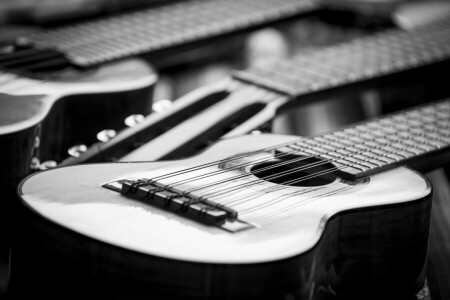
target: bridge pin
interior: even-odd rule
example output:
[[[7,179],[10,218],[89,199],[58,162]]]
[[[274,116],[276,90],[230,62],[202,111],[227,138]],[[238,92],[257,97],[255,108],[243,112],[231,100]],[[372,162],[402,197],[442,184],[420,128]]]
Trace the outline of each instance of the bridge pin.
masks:
[[[110,140],[114,137],[116,136],[116,131],[111,129],[107,129],[103,130],[98,133],[97,134],[97,139],[102,142],[106,142]]]
[[[87,151],[87,146],[82,144],[78,144],[80,145],[75,145],[68,149],[68,154],[72,156],[73,157],[78,157],[83,153]]]
[[[157,113],[160,113],[166,110],[172,106],[172,101],[167,99],[162,99],[153,103],[152,108],[153,111]]]
[[[135,114],[128,116],[124,121],[125,125],[129,127],[133,127],[140,123],[144,120],[145,117],[141,114]]]
[[[18,37],[17,37],[14,42],[14,47],[15,45],[16,50],[21,50],[28,49],[34,46],[34,44],[32,40],[26,37],[22,36]]]
[[[14,46],[12,45],[8,45],[0,47],[0,55],[5,54],[9,54],[14,52]]]
[[[40,161],[37,157],[33,157],[31,160],[30,165],[30,169],[33,170],[38,170],[40,165]]]
[[[41,137],[37,136],[35,138],[34,144],[34,148],[39,148],[40,146],[40,138]]]
[[[48,169],[55,168],[57,165],[56,161],[50,160],[49,161],[45,161],[40,164],[39,167],[40,170],[44,170]]]

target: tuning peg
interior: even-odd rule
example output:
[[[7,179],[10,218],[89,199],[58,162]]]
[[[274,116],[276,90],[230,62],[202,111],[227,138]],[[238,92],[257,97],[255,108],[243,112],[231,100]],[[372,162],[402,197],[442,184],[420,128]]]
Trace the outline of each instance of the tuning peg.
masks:
[[[103,130],[98,133],[97,134],[97,139],[102,142],[106,142],[110,140],[114,137],[116,136],[116,131],[111,129],[107,129]]]
[[[160,113],[168,109],[168,108],[172,106],[172,101],[167,99],[162,99],[157,101],[152,104],[152,110],[157,113]]]
[[[68,149],[68,154],[74,157],[78,157],[79,156],[83,153],[87,151],[87,146],[82,144],[78,144],[80,145],[75,145]]]
[[[14,42],[14,47],[15,45],[16,50],[28,49],[34,46],[34,44],[32,40],[27,37],[21,36],[19,37],[17,37]]]
[[[129,127],[133,127],[142,122],[145,118],[142,114],[135,114],[128,116],[124,121],[125,125]]]
[[[45,161],[40,164],[39,167],[40,170],[44,170],[56,167],[57,165],[56,161],[50,160],[49,161]]]
[[[32,157],[30,164],[30,169],[33,170],[38,170],[40,165],[40,160],[36,157]]]
[[[12,45],[8,45],[4,46],[1,46],[0,49],[0,55],[5,54],[9,54],[13,52],[14,52],[14,46]]]
[[[40,146],[40,138],[41,137],[37,136],[35,138],[34,144],[34,148],[39,148]]]

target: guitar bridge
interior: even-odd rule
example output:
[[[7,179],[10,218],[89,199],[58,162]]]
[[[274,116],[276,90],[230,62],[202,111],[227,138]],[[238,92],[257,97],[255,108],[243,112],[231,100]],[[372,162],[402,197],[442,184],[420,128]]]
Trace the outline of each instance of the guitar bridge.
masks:
[[[123,179],[107,183],[101,186],[120,193],[123,195],[156,207],[176,213],[185,217],[204,224],[218,227],[231,232],[235,232],[255,227],[255,226],[238,219],[238,213],[230,208],[220,204],[204,199],[178,193],[170,190],[164,187],[160,187],[150,180],[146,179],[132,180]]]

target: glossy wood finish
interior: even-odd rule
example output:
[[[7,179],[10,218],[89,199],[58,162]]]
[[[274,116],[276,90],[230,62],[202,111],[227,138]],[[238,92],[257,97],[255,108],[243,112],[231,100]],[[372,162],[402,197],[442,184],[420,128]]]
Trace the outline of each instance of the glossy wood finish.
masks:
[[[443,172],[443,168],[426,175],[435,187],[434,192],[432,212],[431,217],[428,262],[428,280],[430,288],[432,300],[444,300],[450,298],[450,287],[448,283],[450,280],[450,241],[449,237],[450,225],[450,186],[449,177]]]
[[[169,130],[164,132],[135,150],[120,158],[120,161],[151,161],[165,159],[170,159],[184,157],[188,157],[197,153],[210,143],[217,140],[227,134],[231,134],[235,126],[247,131],[259,127],[262,123],[266,122],[274,117],[278,107],[288,101],[287,97],[251,85],[241,84],[235,81],[231,81],[227,86],[230,93],[219,102],[200,112],[193,113],[189,118],[182,120]]]
[[[29,177],[20,187],[25,225],[22,242],[13,261],[16,265],[12,280],[17,292],[27,293],[19,288],[24,282],[33,285],[33,293],[51,293],[55,299],[64,290],[74,291],[73,296],[85,295],[134,298],[171,299],[322,299],[333,294],[346,298],[380,297],[389,291],[393,298],[402,295],[412,295],[420,289],[424,282],[431,199],[431,187],[423,177],[405,168],[398,168],[372,177],[368,180],[354,185],[338,180],[325,187],[325,191],[334,194],[313,199],[299,196],[291,200],[306,204],[271,217],[265,217],[273,208],[262,209],[256,214],[243,214],[243,218],[258,224],[257,228],[233,234],[214,227],[206,226],[127,198],[115,192],[101,188],[101,184],[117,178],[130,177],[153,176],[293,140],[291,136],[260,135],[224,140],[201,155],[184,161],[90,165],[59,168]],[[31,255],[27,250],[32,245],[37,245],[35,255]],[[49,277],[52,283],[62,290],[53,290],[48,288]],[[34,266],[26,272],[21,272],[21,266]],[[348,190],[339,192],[333,189],[346,186]],[[293,205],[288,200],[279,205]],[[32,270],[45,270],[40,275]]]
[[[0,131],[2,171],[0,186],[7,189],[12,195],[20,180],[28,173],[32,154],[41,160],[54,160],[58,162],[68,156],[67,151],[68,147],[78,143],[92,143],[97,133],[109,126],[115,129],[119,129],[124,126],[120,124],[126,116],[135,113],[144,113],[149,112],[150,93],[156,78],[154,71],[146,64],[139,60],[132,59],[104,66],[98,69],[85,72],[73,71],[62,72],[50,80],[36,80],[18,76],[4,82],[0,86]],[[9,76],[5,73],[0,73],[1,78]],[[41,139],[35,144],[36,137]],[[34,146],[38,146],[36,150],[32,150]]]
[[[160,135],[165,135],[170,134],[173,138],[172,129],[187,120],[195,118],[194,115],[201,114],[206,110],[211,111],[210,107],[227,97],[229,93],[227,86],[229,80],[225,80],[213,85],[197,89],[174,101],[170,108],[161,112],[154,113],[148,116],[140,123],[132,127],[126,128],[118,133],[116,137],[105,143],[99,143],[92,146],[82,155],[78,157],[72,157],[62,162],[61,166],[68,166],[83,163],[106,162],[115,161],[141,146],[150,142]],[[145,153],[143,160],[152,160],[161,152],[167,154],[169,152],[163,152],[162,149],[156,149],[158,153]],[[199,128],[191,133],[200,132]],[[186,131],[190,130],[186,127]]]
[[[54,74],[48,74],[46,79],[32,79],[21,76],[16,76],[10,73],[0,73],[0,77],[2,81],[0,85],[0,93],[15,96],[46,95],[39,110],[36,111],[35,105],[28,105],[27,114],[23,113],[26,117],[16,117],[11,118],[10,122],[1,121],[0,134],[5,134],[15,132],[37,124],[47,117],[47,115],[52,106],[62,98],[80,95],[95,95],[107,93],[111,94],[142,89],[151,86],[156,80],[156,76],[155,72],[152,68],[142,61],[137,59],[130,59],[115,63],[106,65],[99,68],[85,71],[77,71],[72,69]],[[1,97],[0,100],[1,107],[6,107],[13,112],[26,109],[23,103],[13,99]]]

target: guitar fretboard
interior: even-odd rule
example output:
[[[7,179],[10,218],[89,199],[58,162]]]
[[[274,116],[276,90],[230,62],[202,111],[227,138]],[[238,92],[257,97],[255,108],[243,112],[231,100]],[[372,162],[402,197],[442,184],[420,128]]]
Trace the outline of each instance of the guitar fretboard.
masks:
[[[443,101],[396,113],[354,126],[301,141],[287,146],[287,148],[279,149],[283,152],[294,152],[298,154],[309,156],[317,156],[333,162],[336,167],[351,179],[357,179],[383,171],[399,165],[408,164],[414,160],[429,160],[434,156],[442,154],[441,164],[450,161],[450,99]]]
[[[218,0],[202,1],[198,0],[178,3],[102,19],[95,21],[81,23],[35,34],[28,37],[40,47],[57,49],[66,54],[67,58],[75,65],[86,67],[134,55],[143,54],[204,39],[259,26],[291,17],[314,10],[312,2],[305,0]]]
[[[432,24],[410,32],[398,30],[392,30],[354,40],[350,42],[317,50],[306,52],[289,59],[279,61],[269,65],[256,67],[243,71],[239,71],[234,74],[234,78],[257,85],[295,97],[360,82],[415,69],[450,59],[450,19]]]

